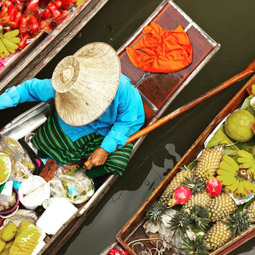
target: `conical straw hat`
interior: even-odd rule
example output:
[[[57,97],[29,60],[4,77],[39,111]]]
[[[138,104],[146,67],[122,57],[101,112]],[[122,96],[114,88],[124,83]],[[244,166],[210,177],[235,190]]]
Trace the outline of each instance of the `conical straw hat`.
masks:
[[[55,90],[55,104],[58,114],[63,121],[68,124],[74,126],[83,126],[99,118],[106,110],[110,105],[117,91],[119,83],[121,69],[119,59],[117,53],[110,45],[99,42],[94,42],[86,45],[76,52],[74,55],[65,57],[56,67],[53,73],[52,79],[52,83]]]

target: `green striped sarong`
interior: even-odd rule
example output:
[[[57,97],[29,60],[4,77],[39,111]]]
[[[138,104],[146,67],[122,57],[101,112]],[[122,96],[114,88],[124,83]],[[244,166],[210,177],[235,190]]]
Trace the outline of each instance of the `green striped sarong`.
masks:
[[[33,144],[37,147],[38,151],[38,156],[45,157],[49,157],[60,163],[69,164],[76,163],[82,160],[86,160],[95,149],[99,148],[104,138],[104,137],[96,132],[93,133],[80,138],[74,142],[63,132],[58,122],[56,113],[49,116],[47,120],[40,128],[37,132],[32,139]],[[131,143],[114,152],[109,155],[104,165],[102,166],[94,167],[86,172],[89,177],[93,178],[109,173],[117,174],[122,175],[128,163],[133,147],[133,143]]]

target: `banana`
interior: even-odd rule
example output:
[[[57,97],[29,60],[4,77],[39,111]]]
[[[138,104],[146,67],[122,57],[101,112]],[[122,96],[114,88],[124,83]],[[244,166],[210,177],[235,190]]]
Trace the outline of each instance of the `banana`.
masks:
[[[234,195],[237,197],[242,197],[242,198],[247,196],[248,195],[244,189],[243,185],[239,185],[237,189],[234,191]]]
[[[254,193],[255,191],[255,185],[252,183],[248,181],[245,181],[243,182],[244,188],[247,192],[248,193]]]
[[[234,174],[230,171],[227,171],[222,169],[218,169],[217,172],[218,175],[224,176],[228,176]]]
[[[255,165],[254,162],[253,162],[249,161],[251,162],[246,162],[240,165],[240,168],[244,168],[248,169],[254,166]]]
[[[5,38],[2,38],[2,42],[3,42],[7,49],[10,53],[15,53],[16,49],[18,49],[18,45],[11,42]]]
[[[19,34],[19,30],[17,29],[13,30],[10,31],[5,33],[3,36],[8,39],[14,37],[15,37]]]
[[[229,156],[228,155],[224,155],[220,164],[220,168],[224,170],[233,172],[234,170],[234,172],[238,171],[239,167],[235,160]]]
[[[0,42],[0,46],[1,58],[4,58],[9,56],[11,54],[9,52],[3,43],[1,39]]]
[[[234,184],[226,186],[226,191],[228,188],[229,192],[233,193],[238,187],[239,183],[239,181],[235,181],[235,182],[232,183]]]
[[[237,181],[234,177],[235,176],[222,176],[220,175],[216,177],[221,181],[221,182],[223,185],[227,185],[227,186],[232,184]]]
[[[238,159],[237,157],[237,162],[243,164],[241,163],[253,162],[253,159],[241,157],[239,157]]]
[[[13,37],[9,38],[6,38],[13,43],[18,44],[20,42],[20,38],[18,37]]]
[[[253,84],[251,88],[251,91],[254,96],[255,94],[255,84]]]
[[[248,169],[248,174],[252,177],[254,178],[255,176],[255,165],[254,165]]]
[[[237,155],[243,158],[250,158],[250,159],[254,160],[253,155],[250,153],[244,150],[238,150],[237,153]]]

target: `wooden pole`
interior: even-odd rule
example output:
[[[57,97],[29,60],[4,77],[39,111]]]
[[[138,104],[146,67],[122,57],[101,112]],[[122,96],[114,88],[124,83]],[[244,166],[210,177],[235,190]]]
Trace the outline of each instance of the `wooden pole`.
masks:
[[[228,87],[234,83],[242,79],[255,72],[255,61],[254,59],[246,69],[239,73],[222,83],[195,99],[184,105],[175,110],[167,115],[163,117],[134,134],[130,136],[125,145],[130,143],[136,140],[142,136],[148,133],[167,122],[172,119],[176,117],[186,111],[192,108],[201,102],[205,100],[218,93],[224,89]],[[89,160],[84,163],[85,167],[86,167],[90,164]]]

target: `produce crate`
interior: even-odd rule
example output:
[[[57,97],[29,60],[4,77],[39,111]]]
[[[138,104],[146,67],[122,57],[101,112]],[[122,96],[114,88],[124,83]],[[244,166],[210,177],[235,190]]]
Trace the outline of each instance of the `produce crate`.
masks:
[[[68,10],[68,15],[62,22],[55,26],[53,26],[53,30],[47,27],[42,30],[34,37],[29,38],[28,43],[24,49],[20,50],[19,49],[8,57],[1,59],[0,57],[0,90],[22,83],[26,80],[31,79],[40,71],[44,68],[45,65],[59,53],[62,49],[94,16],[106,3],[109,0],[81,0],[79,5]],[[40,12],[45,9],[37,8]]]
[[[131,254],[141,254],[145,246],[151,249],[156,248],[157,243],[148,241],[148,237],[145,232],[143,225],[146,221],[146,212],[151,204],[159,199],[170,182],[180,170],[181,167],[189,165],[192,161],[196,159],[198,155],[204,148],[204,143],[208,137],[223,119],[230,113],[241,106],[244,101],[251,93],[251,87],[255,82],[255,76],[253,76],[234,97],[212,121],[204,131],[175,166],[169,174],[165,178],[152,194],[129,221],[125,225],[119,232],[116,237],[120,244]],[[251,225],[245,232],[231,240],[216,250],[210,253],[210,255],[223,254],[227,254],[250,239],[255,236],[255,226]],[[177,254],[170,250],[167,250],[162,253],[166,255]],[[136,243],[134,247],[135,240],[140,240],[140,243]]]

